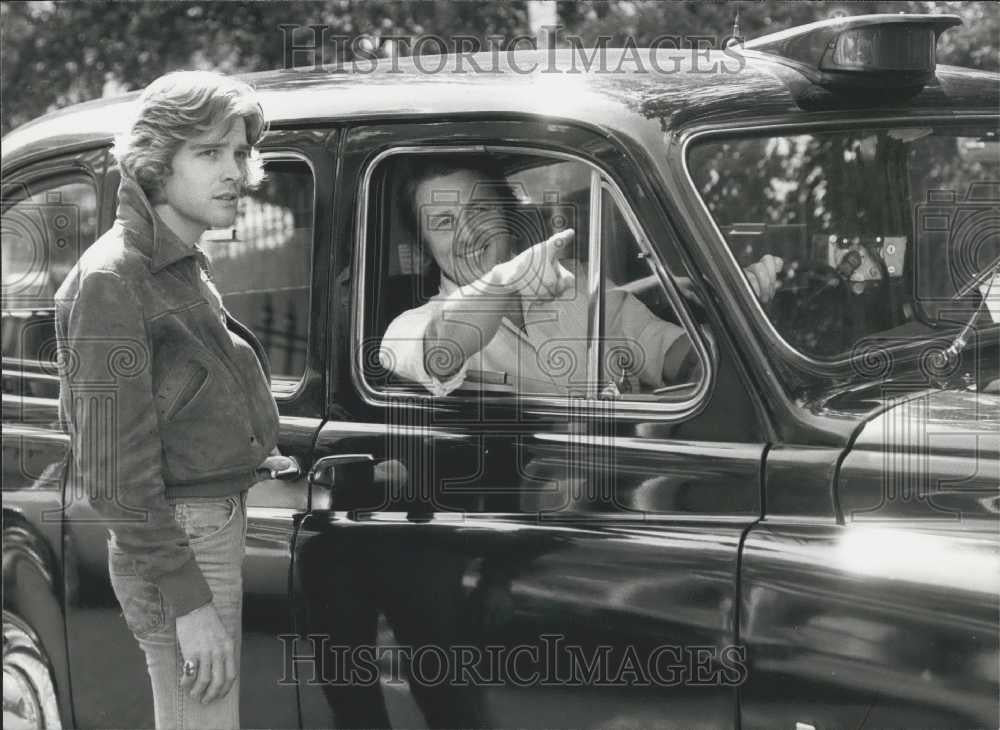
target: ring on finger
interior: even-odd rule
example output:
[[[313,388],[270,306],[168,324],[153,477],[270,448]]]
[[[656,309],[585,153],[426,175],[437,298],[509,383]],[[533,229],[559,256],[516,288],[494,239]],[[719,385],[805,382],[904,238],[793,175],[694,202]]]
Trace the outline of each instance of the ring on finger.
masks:
[[[196,661],[192,660],[185,660],[182,666],[182,669],[184,676],[194,676],[197,672],[198,666]]]

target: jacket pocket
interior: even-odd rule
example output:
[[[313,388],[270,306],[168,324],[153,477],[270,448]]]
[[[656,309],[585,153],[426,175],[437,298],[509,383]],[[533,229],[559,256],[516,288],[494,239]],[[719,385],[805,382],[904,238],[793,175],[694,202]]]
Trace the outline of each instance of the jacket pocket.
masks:
[[[219,352],[214,341],[194,338],[179,326],[157,337],[159,344],[153,364],[156,401],[159,419],[163,475],[167,484],[189,484],[235,472],[246,473],[248,482],[252,480],[254,467],[263,459],[258,459],[247,392],[238,364],[230,361],[227,352]],[[177,323],[169,318],[163,318],[162,327]]]
[[[204,390],[209,378],[209,371],[198,362],[190,361],[186,369],[186,373],[174,392],[163,412],[162,417],[165,422],[169,422],[178,419],[191,405],[195,403]]]

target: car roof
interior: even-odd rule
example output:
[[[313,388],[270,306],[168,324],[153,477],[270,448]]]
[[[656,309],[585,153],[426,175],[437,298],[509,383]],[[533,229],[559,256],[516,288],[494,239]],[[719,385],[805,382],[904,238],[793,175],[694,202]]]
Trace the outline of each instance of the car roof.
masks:
[[[259,91],[265,114],[272,126],[354,120],[483,115],[535,116],[595,126],[612,135],[640,137],[651,132],[660,135],[704,120],[722,121],[779,115],[802,115],[801,87],[811,82],[769,55],[753,52],[705,51],[696,55],[690,50],[609,49],[586,70],[586,60],[598,52],[593,49],[559,49],[381,59],[334,66],[297,68],[239,75]],[[52,112],[9,133],[2,140],[3,163],[8,169],[28,159],[62,149],[110,141],[124,127],[133,110],[138,91],[115,98],[95,100]],[[939,65],[936,81],[894,111],[967,110],[993,112],[1000,106],[1000,75]],[[812,109],[826,92],[814,87]],[[836,101],[828,101],[828,108],[836,108]]]

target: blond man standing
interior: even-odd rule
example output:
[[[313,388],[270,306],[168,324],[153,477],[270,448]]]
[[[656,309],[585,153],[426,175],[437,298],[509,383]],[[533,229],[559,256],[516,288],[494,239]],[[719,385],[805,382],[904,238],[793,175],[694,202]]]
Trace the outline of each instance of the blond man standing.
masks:
[[[135,117],[113,149],[122,173],[115,224],[86,251],[58,291],[56,324],[61,366],[60,413],[70,432],[73,458],[71,478],[109,528],[109,569],[113,588],[129,628],[145,654],[153,692],[156,727],[239,728],[239,665],[241,636],[242,564],[246,533],[246,495],[258,472],[285,461],[277,451],[278,413],[269,388],[269,363],[254,335],[228,313],[211,279],[209,262],[196,243],[206,229],[232,226],[240,196],[262,179],[262,168],[254,150],[265,130],[264,114],[253,90],[244,83],[210,72],[175,72],[156,79],[139,97]]]

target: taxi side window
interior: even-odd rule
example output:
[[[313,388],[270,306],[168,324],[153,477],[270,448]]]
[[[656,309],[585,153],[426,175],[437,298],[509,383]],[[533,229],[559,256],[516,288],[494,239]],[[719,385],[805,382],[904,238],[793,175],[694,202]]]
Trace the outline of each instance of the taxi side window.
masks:
[[[374,173],[369,202],[366,288],[361,305],[364,312],[363,376],[377,389],[390,392],[481,397],[523,396],[655,400],[679,399],[677,387],[696,380],[697,358],[665,292],[634,232],[636,226],[601,175],[583,161],[519,152],[457,153],[390,155]],[[454,384],[429,376],[423,335],[445,297],[466,296],[466,291],[488,300],[503,317],[488,343],[466,360]],[[530,283],[513,298],[488,291],[488,272],[568,228],[575,234],[556,257],[570,277],[564,291],[531,297]],[[668,351],[674,366],[665,378]],[[601,205],[596,217],[591,209],[594,199]],[[600,287],[589,284],[594,275],[602,280]]]
[[[267,352],[271,363],[274,387],[292,389],[304,373],[309,321],[310,266],[314,225],[314,182],[310,167],[304,160],[293,158],[265,158],[265,182],[244,197],[233,229],[207,232],[200,244],[212,260],[215,280],[227,309],[256,335]]]
[[[39,365],[39,361],[52,361],[55,353],[54,295],[82,252],[96,239],[98,215],[96,187],[91,178],[79,174],[71,176],[49,177],[41,181],[5,187],[3,193],[2,235],[2,353],[4,358]]]

